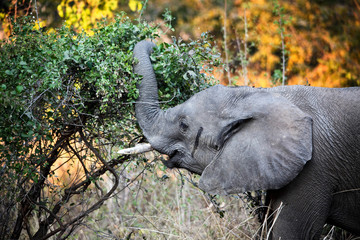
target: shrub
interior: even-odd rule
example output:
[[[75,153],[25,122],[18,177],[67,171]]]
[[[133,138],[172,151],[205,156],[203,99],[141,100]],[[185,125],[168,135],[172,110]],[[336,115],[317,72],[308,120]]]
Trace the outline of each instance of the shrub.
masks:
[[[1,43],[0,58],[0,147],[1,206],[0,212],[0,239],[12,238],[17,240],[22,234],[38,239],[47,238],[56,234],[60,238],[65,238],[71,234],[84,217],[97,208],[114,193],[119,183],[119,175],[115,167],[127,161],[138,160],[114,154],[115,150],[129,145],[133,139],[138,139],[141,135],[134,119],[133,104],[138,95],[136,84],[139,79],[132,71],[134,60],[131,52],[137,42],[144,39],[157,39],[163,34],[159,26],[140,21],[133,21],[124,14],[120,14],[113,23],[102,22],[93,30],[94,34],[90,36],[83,32],[79,33],[64,25],[60,29],[49,31],[36,30],[34,21],[28,18],[18,20],[9,39]],[[201,39],[187,43],[177,40],[172,43],[161,43],[152,56],[156,73],[159,79],[164,79],[159,88],[161,101],[166,101],[166,106],[172,106],[180,103],[209,84],[209,78],[206,72],[212,69],[203,67],[209,63],[219,64],[218,54],[214,52],[208,37],[205,33]],[[113,185],[109,191],[103,191],[98,183],[106,172],[112,173]],[[92,200],[92,192],[95,188],[101,196],[96,200]]]

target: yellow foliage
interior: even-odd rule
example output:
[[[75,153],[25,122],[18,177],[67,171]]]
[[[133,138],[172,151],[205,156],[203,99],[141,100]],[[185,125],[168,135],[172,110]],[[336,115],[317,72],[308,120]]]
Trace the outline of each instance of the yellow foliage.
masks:
[[[57,9],[60,17],[64,18],[66,20],[66,24],[74,27],[77,29],[83,29],[90,34],[90,29],[96,26],[96,24],[100,19],[105,18],[110,18],[110,19],[114,17],[114,11],[116,10],[118,2],[117,0],[62,0]]]
[[[128,4],[130,9],[132,10],[130,11],[136,12],[134,11],[139,11],[141,10],[143,6],[142,7],[142,2],[138,0],[129,0],[129,4]]]
[[[35,26],[34,24],[34,29],[39,30],[41,28],[46,27],[47,23],[46,25],[46,20],[42,20],[40,18],[38,22],[37,20]]]

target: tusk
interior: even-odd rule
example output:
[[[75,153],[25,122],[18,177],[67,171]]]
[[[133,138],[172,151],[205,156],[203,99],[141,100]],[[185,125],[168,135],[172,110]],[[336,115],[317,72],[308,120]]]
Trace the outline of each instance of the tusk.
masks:
[[[130,148],[122,149],[117,152],[118,154],[125,155],[138,154],[148,152],[153,150],[152,146],[148,143],[143,143],[135,145],[135,147]]]

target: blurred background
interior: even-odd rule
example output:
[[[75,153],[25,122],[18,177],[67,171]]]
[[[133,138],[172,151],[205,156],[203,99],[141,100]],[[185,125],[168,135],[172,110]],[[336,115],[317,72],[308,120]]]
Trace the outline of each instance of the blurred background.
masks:
[[[78,30],[82,29],[89,32],[101,18],[113,19],[115,15],[122,11],[132,18],[138,18],[141,10],[142,18],[151,22],[162,21],[165,10],[170,10],[173,17],[172,25],[175,32],[168,31],[168,36],[173,35],[187,40],[199,38],[202,32],[209,32],[214,38],[225,62],[228,72],[219,72],[218,78],[223,84],[252,85],[258,87],[268,87],[283,81],[285,75],[285,83],[329,87],[339,87],[358,86],[360,82],[359,78],[360,68],[360,0],[296,0],[292,1],[270,0],[185,0],[181,1],[171,0],[151,0],[144,2],[136,0],[12,0],[3,2],[0,6],[0,17],[1,21],[0,38],[5,38],[10,34],[12,26],[9,18],[13,17],[15,22],[19,16],[34,14],[34,7],[36,2],[41,26],[49,29],[58,27],[64,22]]]

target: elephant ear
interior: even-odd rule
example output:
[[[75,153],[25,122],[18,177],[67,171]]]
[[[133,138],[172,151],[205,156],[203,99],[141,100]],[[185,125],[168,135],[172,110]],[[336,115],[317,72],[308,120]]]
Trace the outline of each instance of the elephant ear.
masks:
[[[312,158],[312,118],[285,98],[279,95],[267,92],[252,93],[222,112],[224,121],[220,124],[222,128],[217,139],[218,146],[222,146],[220,151],[202,173],[199,184],[201,189],[212,194],[232,194],[255,190],[278,189],[286,185],[296,177],[302,169],[306,162]]]

